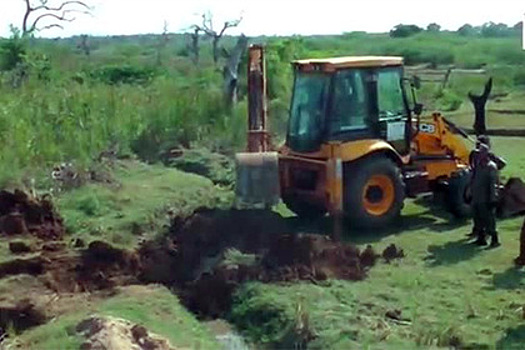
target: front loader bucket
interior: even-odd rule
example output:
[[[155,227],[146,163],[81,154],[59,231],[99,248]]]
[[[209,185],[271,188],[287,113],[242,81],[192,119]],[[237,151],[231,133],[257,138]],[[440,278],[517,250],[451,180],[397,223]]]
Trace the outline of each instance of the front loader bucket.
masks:
[[[500,199],[498,207],[498,216],[499,216],[504,218],[522,214],[525,214],[525,185],[520,178],[510,178],[507,182],[504,187],[500,193]]]
[[[241,206],[261,206],[268,207],[277,204],[280,198],[279,172],[278,165],[278,152],[258,152],[256,153],[238,153],[235,158],[236,166],[236,193],[237,203]]]

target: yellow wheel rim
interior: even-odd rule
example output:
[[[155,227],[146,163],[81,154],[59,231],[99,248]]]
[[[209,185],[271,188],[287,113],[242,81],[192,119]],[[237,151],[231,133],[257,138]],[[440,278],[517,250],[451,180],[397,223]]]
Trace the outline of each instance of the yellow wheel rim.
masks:
[[[380,216],[387,213],[393,205],[395,197],[395,191],[393,182],[387,175],[373,175],[367,182],[364,187],[362,195],[362,200],[364,208],[368,214],[375,216]]]

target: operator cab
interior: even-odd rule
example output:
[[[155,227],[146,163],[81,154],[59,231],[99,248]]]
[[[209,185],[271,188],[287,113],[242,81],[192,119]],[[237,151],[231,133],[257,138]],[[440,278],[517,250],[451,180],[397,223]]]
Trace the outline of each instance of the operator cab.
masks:
[[[350,141],[377,138],[387,140],[401,155],[409,152],[410,110],[402,82],[403,74],[403,58],[397,57],[362,56],[364,57],[346,57],[327,59],[313,59],[294,61],[293,65],[295,76],[286,144],[294,152],[317,152],[323,143],[334,141]]]

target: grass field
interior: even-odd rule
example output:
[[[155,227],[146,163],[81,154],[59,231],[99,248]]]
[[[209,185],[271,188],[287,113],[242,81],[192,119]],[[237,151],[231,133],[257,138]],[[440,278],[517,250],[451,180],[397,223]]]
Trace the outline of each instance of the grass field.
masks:
[[[214,349],[218,346],[209,330],[180,305],[178,298],[166,288],[161,286],[149,285],[151,286],[133,286],[122,288],[116,296],[104,300],[100,299],[96,302],[88,302],[80,298],[76,301],[73,311],[42,326],[33,329],[16,338],[14,343],[26,349],[47,349],[51,350],[78,349],[83,340],[75,334],[74,329],[77,324],[91,315],[110,316],[121,318],[143,325],[152,332],[166,337],[174,347],[186,349]]]
[[[203,177],[158,165],[151,166],[135,161],[123,161],[117,163],[113,170],[116,182],[112,184],[90,184],[65,193],[58,198],[58,208],[65,219],[67,228],[76,237],[80,237],[88,241],[92,239],[104,239],[118,246],[129,248],[133,247],[137,240],[151,238],[163,230],[168,221],[169,216],[186,216],[199,207],[218,207],[231,204],[232,194],[213,185],[211,181]]]
[[[523,218],[508,219],[497,223],[503,246],[494,250],[487,250],[468,243],[465,236],[471,229],[470,222],[455,222],[446,213],[423,204],[426,200],[417,200],[406,204],[400,226],[384,232],[363,234],[352,232],[348,233],[346,239],[363,247],[371,243],[378,252],[392,243],[403,249],[407,257],[393,264],[383,263],[371,270],[369,278],[361,282],[332,281],[328,286],[318,286],[307,283],[287,285],[251,284],[240,291],[231,318],[250,336],[257,338],[264,334],[264,340],[273,345],[286,343],[287,330],[294,322],[296,306],[300,303],[309,316],[311,326],[318,337],[309,344],[309,348],[364,349],[392,349],[445,348],[462,343],[462,348],[481,349],[521,349],[525,340],[523,291],[525,287],[525,271],[514,268],[512,260],[518,255],[519,233]],[[494,150],[510,162],[503,175],[508,176],[524,174],[525,157],[521,151],[525,145],[525,140],[514,138],[494,138]],[[385,317],[385,312],[399,309],[407,322],[395,322]]]

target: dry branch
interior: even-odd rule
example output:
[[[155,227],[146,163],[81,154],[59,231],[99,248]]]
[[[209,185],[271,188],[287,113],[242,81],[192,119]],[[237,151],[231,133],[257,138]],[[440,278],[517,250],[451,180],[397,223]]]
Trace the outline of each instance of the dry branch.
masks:
[[[31,0],[24,0],[26,7],[22,24],[22,35],[25,36],[32,34],[35,32],[52,28],[64,28],[59,22],[72,22],[77,18],[68,16],[73,13],[80,14],[90,14],[91,9],[84,1],[64,1],[55,7],[48,5],[48,0],[40,0],[40,5],[35,6],[31,4]],[[47,18],[56,22],[39,27],[39,21],[40,22]],[[36,15],[35,20],[30,20],[32,15]]]

